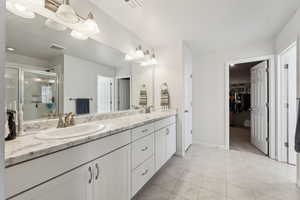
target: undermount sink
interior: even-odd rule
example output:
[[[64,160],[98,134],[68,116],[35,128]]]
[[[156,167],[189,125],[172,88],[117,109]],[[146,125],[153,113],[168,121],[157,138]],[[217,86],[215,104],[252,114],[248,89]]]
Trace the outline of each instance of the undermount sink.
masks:
[[[70,138],[79,137],[92,134],[100,131],[104,130],[105,126],[100,124],[82,124],[74,126],[65,128],[51,129],[43,131],[35,136],[37,137],[35,138],[42,139],[50,140],[53,139],[53,140],[60,139],[66,139]]]

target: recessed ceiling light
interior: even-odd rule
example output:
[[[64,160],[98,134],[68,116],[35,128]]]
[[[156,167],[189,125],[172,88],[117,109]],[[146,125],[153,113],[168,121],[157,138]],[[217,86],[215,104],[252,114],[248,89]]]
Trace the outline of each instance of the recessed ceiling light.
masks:
[[[7,47],[7,50],[11,52],[15,51],[15,49],[11,47]]]

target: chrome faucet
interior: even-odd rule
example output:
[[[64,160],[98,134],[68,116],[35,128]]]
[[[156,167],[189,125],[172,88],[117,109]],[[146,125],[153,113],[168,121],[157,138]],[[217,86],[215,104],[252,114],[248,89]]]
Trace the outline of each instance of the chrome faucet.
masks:
[[[75,125],[75,121],[74,117],[75,115],[71,112],[69,113],[67,113],[63,119],[64,114],[63,116],[63,114],[59,115],[59,119],[58,123],[57,128],[64,128],[68,127],[73,126]]]

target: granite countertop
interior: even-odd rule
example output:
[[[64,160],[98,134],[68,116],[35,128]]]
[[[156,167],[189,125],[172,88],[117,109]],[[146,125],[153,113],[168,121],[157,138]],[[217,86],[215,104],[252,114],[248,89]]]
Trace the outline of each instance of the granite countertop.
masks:
[[[90,123],[97,123],[105,125],[105,129],[99,132],[79,137],[65,139],[49,140],[44,140],[36,138],[36,134],[23,136],[18,137],[16,140],[10,141],[5,143],[5,166],[8,167],[27,161],[43,156],[59,151],[75,146],[82,144],[105,137],[143,125],[147,123],[151,122],[171,116],[176,115],[176,111],[172,110],[165,111],[159,111],[153,112],[149,114],[138,114],[111,119],[95,121]]]

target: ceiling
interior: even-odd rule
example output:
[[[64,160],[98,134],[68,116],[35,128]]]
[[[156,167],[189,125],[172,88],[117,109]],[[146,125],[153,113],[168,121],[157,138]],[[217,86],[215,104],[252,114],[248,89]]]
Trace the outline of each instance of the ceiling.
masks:
[[[167,42],[178,40],[183,40],[188,42],[192,48],[196,48],[201,51],[213,50],[222,47],[235,46],[248,43],[259,40],[274,38],[280,31],[292,16],[300,5],[300,0],[143,0],[143,6],[140,8],[132,8],[125,3],[125,0],[89,0],[109,15],[133,32],[150,45],[154,46],[158,46]]]
[[[35,19],[29,20],[14,15],[7,12],[7,36],[6,43],[7,47],[11,47],[15,48],[14,54],[17,54],[41,59],[45,60],[49,60],[56,56],[65,54],[77,57],[97,63],[113,67],[125,67],[129,65],[124,59],[124,54],[117,50],[90,39],[85,41],[77,40],[70,36],[70,30],[59,32],[45,27],[45,18],[39,15],[37,15]],[[66,48],[63,50],[54,50],[48,47],[53,44],[55,44]]]

